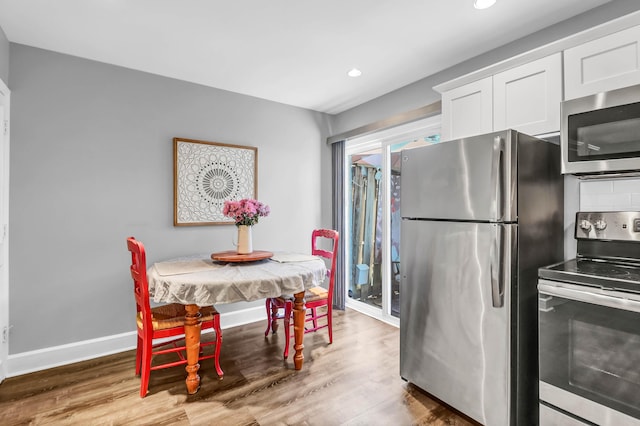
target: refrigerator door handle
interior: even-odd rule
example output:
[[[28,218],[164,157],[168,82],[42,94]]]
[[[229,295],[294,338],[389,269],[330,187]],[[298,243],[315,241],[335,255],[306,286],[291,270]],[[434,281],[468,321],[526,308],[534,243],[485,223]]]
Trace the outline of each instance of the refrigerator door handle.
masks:
[[[495,234],[494,236],[490,254],[491,258],[490,275],[491,284],[492,306],[495,308],[500,308],[504,306],[504,287],[505,269],[508,263],[504,260],[505,252],[504,230],[502,225],[493,225]]]
[[[494,189],[494,194],[491,203],[494,215],[496,221],[500,221],[504,220],[504,202],[505,190],[504,186],[505,180],[505,173],[504,169],[505,165],[505,143],[503,138],[497,135],[494,139],[493,145],[491,179],[491,184]]]

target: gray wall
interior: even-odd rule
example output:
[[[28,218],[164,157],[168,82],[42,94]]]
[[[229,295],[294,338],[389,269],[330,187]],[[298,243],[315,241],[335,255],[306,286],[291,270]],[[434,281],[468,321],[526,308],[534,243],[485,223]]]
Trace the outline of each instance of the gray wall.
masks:
[[[545,29],[531,35],[478,56],[392,92],[332,117],[332,135],[336,135],[385,118],[421,107],[440,100],[440,94],[432,90],[434,86],[517,55],[624,15],[640,10],[640,2],[636,0],[615,0],[607,4]]]
[[[5,84],[8,82],[9,68],[9,42],[2,28],[0,26],[0,78]]]
[[[477,57],[330,118],[331,132],[325,115],[272,102],[11,43],[0,29],[0,76],[12,91],[12,117],[10,211],[10,292],[11,354],[135,330],[131,318],[134,307],[127,267],[126,236],[133,235],[145,242],[150,262],[188,253],[228,249],[235,230],[234,226],[173,228],[172,224],[172,137],[184,137],[259,147],[259,199],[271,205],[273,215],[262,220],[254,232],[254,247],[278,250],[308,250],[309,231],[316,226],[330,226],[330,150],[323,142],[329,134],[336,134],[431,103],[439,98],[432,86],[640,8],[637,0],[615,0],[607,5],[523,39]],[[224,312],[248,306],[242,304],[218,307]]]
[[[269,204],[273,213],[254,228],[254,247],[261,249],[309,251],[311,229],[330,225],[330,214],[323,219],[320,194],[330,194],[330,149],[323,142],[328,135],[328,117],[321,113],[12,43],[9,86],[12,91],[12,122],[10,196],[10,294],[11,354],[135,330],[133,319],[135,310],[125,240],[131,234],[145,243],[149,262],[191,253],[207,253],[230,249],[236,226],[173,227],[173,170],[172,137],[181,137],[258,147],[258,199]],[[247,307],[247,303],[219,306],[224,311]],[[262,301],[251,304],[264,306]]]

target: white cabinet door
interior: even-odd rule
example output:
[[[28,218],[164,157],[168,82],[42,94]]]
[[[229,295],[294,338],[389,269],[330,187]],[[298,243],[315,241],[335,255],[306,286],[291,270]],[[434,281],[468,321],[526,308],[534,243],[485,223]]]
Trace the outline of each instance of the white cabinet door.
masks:
[[[560,130],[560,103],[562,99],[562,69],[561,54],[557,53],[494,75],[493,80],[493,88],[494,92],[493,101],[493,130],[515,129],[524,133],[532,135],[554,132]]]
[[[564,69],[565,99],[567,100],[633,85],[640,84],[640,25],[583,44],[564,51]]]
[[[493,128],[492,107],[492,77],[488,77],[481,80],[464,85],[443,93],[442,98],[442,131],[441,136],[442,140],[449,140],[491,132]]]

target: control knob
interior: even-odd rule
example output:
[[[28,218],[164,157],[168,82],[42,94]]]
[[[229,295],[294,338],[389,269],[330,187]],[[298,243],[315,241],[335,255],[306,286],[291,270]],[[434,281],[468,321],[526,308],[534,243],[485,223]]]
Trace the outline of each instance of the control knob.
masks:
[[[595,229],[599,231],[600,231],[604,230],[607,226],[607,223],[602,219],[598,219],[595,223]]]
[[[592,226],[590,222],[588,220],[584,219],[580,221],[579,226],[584,232],[588,232],[590,231]]]

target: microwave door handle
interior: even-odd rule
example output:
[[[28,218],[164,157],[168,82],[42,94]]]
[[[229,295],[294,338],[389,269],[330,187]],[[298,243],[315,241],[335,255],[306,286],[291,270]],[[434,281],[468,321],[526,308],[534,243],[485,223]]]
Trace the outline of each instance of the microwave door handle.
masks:
[[[640,301],[603,294],[590,292],[585,289],[578,290],[570,288],[561,287],[551,284],[546,284],[544,280],[540,280],[538,286],[539,293],[571,300],[581,302],[634,312],[640,313]]]
[[[497,224],[493,224],[494,229],[493,242],[490,249],[490,259],[491,257],[490,272],[492,306],[495,308],[500,308],[504,306],[504,279],[505,275],[504,271],[508,264],[504,258],[505,254],[504,245],[504,234],[503,225]]]
[[[504,219],[505,177],[505,143],[503,138],[499,136],[495,136],[493,144],[491,178],[491,184],[494,189],[493,199],[491,200],[495,221],[501,221]]]

